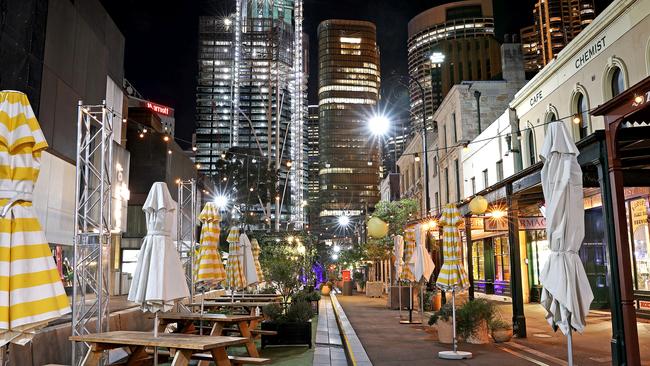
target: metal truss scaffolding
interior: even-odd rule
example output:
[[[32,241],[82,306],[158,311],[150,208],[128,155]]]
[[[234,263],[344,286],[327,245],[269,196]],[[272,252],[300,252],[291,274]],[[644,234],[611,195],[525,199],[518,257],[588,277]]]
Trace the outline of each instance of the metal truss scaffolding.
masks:
[[[113,119],[114,113],[107,108],[104,100],[101,105],[83,105],[80,100],[78,108],[77,156],[76,162],[74,262],[72,330],[72,335],[84,335],[96,332],[109,331],[109,278],[110,270],[109,263],[111,240],[111,201],[113,128]],[[72,342],[72,365],[81,365],[88,350],[88,345],[82,342]]]
[[[195,266],[196,258],[195,254],[196,244],[197,200],[196,182],[194,178],[189,180],[181,180],[177,181],[178,187],[177,222],[177,248],[186,276],[191,298],[193,300],[195,292]]]
[[[305,103],[305,87],[306,79],[303,68],[304,64],[303,55],[303,4],[302,0],[295,0],[294,5],[294,28],[293,57],[293,67],[291,107],[292,112],[291,131],[291,142],[290,155],[293,162],[291,169],[291,195],[292,199],[291,210],[291,221],[296,229],[301,229],[305,223],[304,206],[305,201],[304,188],[305,184],[304,137],[304,122],[307,116],[307,111]]]

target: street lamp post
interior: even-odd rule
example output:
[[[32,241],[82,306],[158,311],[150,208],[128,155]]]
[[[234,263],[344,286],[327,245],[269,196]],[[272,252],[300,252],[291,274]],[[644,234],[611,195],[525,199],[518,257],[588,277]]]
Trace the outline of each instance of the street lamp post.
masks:
[[[415,82],[420,90],[422,102],[421,114],[422,122],[421,130],[422,134],[423,161],[424,163],[424,178],[425,200],[425,208],[426,210],[425,215],[429,214],[431,209],[430,199],[429,184],[429,169],[427,148],[426,123],[425,93],[425,92],[423,87],[419,81],[415,78],[409,75],[408,76],[409,80]]]

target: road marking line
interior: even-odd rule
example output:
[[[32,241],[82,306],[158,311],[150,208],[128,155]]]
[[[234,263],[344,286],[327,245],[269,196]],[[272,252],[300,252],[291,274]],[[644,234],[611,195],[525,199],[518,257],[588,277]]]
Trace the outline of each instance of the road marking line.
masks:
[[[497,346],[497,348],[503,351],[511,354],[515,356],[526,360],[539,366],[551,366],[547,364],[527,356],[523,354],[507,348],[505,347]]]
[[[568,366],[568,363],[564,360],[555,357],[542,352],[514,342],[510,342],[506,345],[514,347],[518,349],[553,362],[563,366]]]

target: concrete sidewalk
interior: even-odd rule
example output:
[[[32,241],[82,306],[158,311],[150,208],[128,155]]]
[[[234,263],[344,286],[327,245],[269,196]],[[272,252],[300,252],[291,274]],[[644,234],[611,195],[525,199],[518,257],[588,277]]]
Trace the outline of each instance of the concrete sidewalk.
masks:
[[[451,346],[438,343],[435,331],[425,331],[426,318],[424,327],[419,325],[399,325],[399,311],[386,309],[386,299],[373,299],[360,295],[353,296],[338,296],[339,300],[371,360],[374,366],[421,365],[433,365],[451,363],[437,358],[438,351],[449,350]],[[562,334],[554,334],[543,318],[543,310],[536,304],[526,305],[528,338],[501,344],[473,345],[465,343],[459,343],[459,350],[473,352],[473,359],[453,362],[456,364],[463,365],[566,365],[566,341]],[[611,365],[609,338],[611,334],[611,325],[609,317],[600,312],[595,312],[589,317],[586,334],[574,336],[574,347],[575,363],[583,365]],[[650,324],[640,324],[639,328],[643,365],[650,365],[650,339],[648,332]],[[504,318],[510,318],[509,304],[500,304],[499,308]],[[403,311],[401,316],[406,317],[407,313]],[[413,318],[420,318],[418,312]]]

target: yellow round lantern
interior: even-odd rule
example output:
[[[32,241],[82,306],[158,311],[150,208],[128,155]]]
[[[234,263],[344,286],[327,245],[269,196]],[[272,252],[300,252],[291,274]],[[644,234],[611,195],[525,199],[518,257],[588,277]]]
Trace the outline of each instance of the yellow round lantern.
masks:
[[[388,232],[389,227],[387,223],[380,219],[376,217],[372,217],[368,222],[367,227],[369,236],[376,239],[380,239],[386,236]]]
[[[471,213],[478,215],[485,213],[488,207],[488,202],[483,196],[479,195],[477,195],[470,201],[469,205],[469,209]]]

